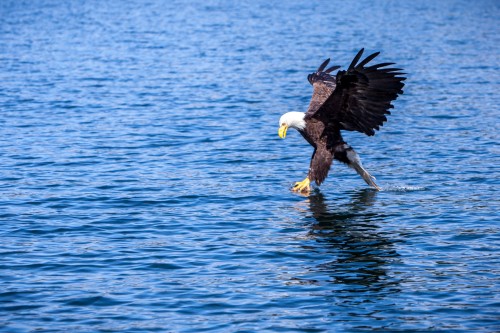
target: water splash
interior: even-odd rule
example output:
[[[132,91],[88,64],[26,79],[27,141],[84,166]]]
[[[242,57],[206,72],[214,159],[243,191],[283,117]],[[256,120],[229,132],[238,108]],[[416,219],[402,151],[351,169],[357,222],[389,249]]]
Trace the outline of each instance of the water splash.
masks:
[[[404,192],[423,191],[427,191],[428,189],[427,187],[421,186],[401,185],[389,185],[387,186],[381,187],[381,191],[386,192]]]

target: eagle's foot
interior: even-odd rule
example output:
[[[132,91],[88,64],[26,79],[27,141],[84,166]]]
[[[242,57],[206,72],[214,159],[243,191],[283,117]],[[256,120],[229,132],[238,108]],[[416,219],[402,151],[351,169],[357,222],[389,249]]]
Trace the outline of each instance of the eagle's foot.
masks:
[[[293,188],[292,187],[292,191],[297,192],[307,193],[310,192],[310,180],[307,176],[303,181],[300,182],[296,182]]]
[[[375,182],[375,177],[371,175],[367,172],[365,171],[362,177],[368,185],[369,185],[378,191],[381,191],[381,189]]]

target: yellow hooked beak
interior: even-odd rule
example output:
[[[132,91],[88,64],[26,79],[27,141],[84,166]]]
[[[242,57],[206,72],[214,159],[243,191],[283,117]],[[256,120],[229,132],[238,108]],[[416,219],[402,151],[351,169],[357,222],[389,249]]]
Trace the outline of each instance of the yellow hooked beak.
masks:
[[[282,125],[279,129],[278,133],[280,138],[284,139],[286,136],[286,134],[288,127],[287,125]]]

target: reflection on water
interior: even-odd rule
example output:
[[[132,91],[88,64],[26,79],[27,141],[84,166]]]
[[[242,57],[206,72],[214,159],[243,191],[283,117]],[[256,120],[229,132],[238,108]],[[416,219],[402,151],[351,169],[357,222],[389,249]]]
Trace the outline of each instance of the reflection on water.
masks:
[[[318,191],[307,198],[314,222],[308,236],[315,239],[322,252],[326,250],[332,259],[318,265],[314,269],[331,277],[333,284],[333,291],[332,300],[336,306],[347,307],[354,307],[351,311],[365,314],[373,311],[369,305],[376,300],[379,304],[387,295],[399,292],[398,286],[400,282],[391,272],[389,266],[398,260],[399,256],[394,247],[394,243],[398,241],[396,236],[381,229],[380,224],[384,222],[385,214],[381,212],[374,211],[373,206],[377,196],[377,192],[370,189],[354,192],[348,202],[341,202],[327,201],[322,193]]]

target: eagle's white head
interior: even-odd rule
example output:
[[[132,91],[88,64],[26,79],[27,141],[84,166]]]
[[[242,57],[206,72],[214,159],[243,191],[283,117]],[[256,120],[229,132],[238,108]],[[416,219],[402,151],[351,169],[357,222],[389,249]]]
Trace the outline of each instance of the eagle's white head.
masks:
[[[286,136],[287,129],[290,127],[298,130],[302,130],[306,127],[306,123],[304,119],[305,113],[301,112],[290,112],[283,114],[280,119],[279,122],[280,127],[278,133],[280,137],[280,138],[284,139]]]

